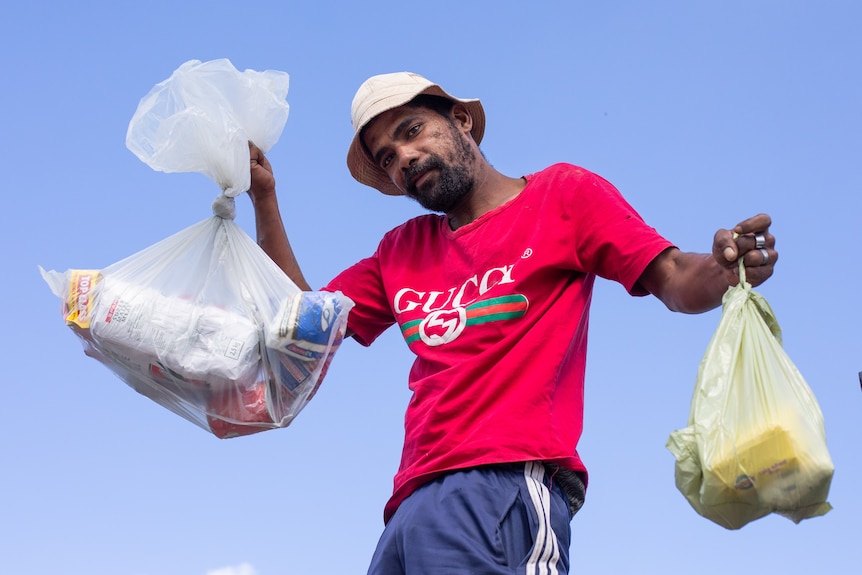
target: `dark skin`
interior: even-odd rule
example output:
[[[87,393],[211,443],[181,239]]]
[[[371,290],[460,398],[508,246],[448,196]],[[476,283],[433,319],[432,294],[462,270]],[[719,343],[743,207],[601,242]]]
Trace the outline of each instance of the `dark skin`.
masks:
[[[465,225],[516,197],[527,183],[523,178],[513,178],[500,173],[487,162],[470,134],[472,119],[466,108],[456,103],[446,116],[426,108],[399,107],[380,114],[362,131],[362,141],[375,163],[405,195],[445,213],[453,230]],[[727,288],[738,283],[738,258],[742,256],[746,269],[746,280],[753,286],[760,285],[772,275],[778,255],[775,249],[775,238],[769,231],[772,219],[766,214],[758,214],[729,229],[720,229],[714,233],[711,253],[696,253],[670,248],[658,255],[647,267],[639,279],[639,284],[663,302],[670,310],[688,313],[699,313],[718,307]],[[256,215],[258,243],[301,289],[310,290],[291,248],[280,217],[271,166],[260,150],[250,145],[252,185],[249,191]],[[768,259],[754,245],[758,234],[763,236]]]
[[[284,228],[275,191],[275,181],[271,165],[260,149],[250,143],[251,187],[248,193],[252,201],[255,212],[257,243],[270,257],[292,280],[302,291],[311,291],[311,287],[305,279],[292,249]]]

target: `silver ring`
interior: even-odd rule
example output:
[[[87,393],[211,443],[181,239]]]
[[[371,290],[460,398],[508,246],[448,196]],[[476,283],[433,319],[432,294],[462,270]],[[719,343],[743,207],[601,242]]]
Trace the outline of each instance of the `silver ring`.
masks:
[[[759,251],[761,254],[763,258],[763,263],[762,261],[761,265],[767,265],[769,262],[769,254],[767,250],[760,247]]]
[[[754,236],[755,242],[755,249],[760,249],[764,248],[766,244],[766,240],[764,234],[760,233],[759,233]]]

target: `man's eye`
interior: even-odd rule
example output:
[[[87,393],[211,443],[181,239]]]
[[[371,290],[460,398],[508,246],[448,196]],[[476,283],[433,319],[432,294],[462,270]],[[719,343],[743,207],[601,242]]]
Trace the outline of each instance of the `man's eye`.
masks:
[[[408,133],[409,136],[414,136],[419,132],[421,125],[422,124],[415,124],[409,128]]]
[[[391,163],[393,156],[392,154],[388,154],[383,157],[383,158],[380,163],[381,167],[385,169]]]

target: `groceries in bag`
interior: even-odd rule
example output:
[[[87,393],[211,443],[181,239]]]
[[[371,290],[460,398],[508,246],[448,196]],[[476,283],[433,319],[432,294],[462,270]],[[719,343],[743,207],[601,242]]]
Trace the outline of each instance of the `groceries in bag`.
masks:
[[[43,277],[61,301],[64,321],[83,342],[85,353],[103,363],[135,390],[223,439],[287,426],[313,397],[344,337],[347,316],[354,303],[339,292],[302,292],[234,222],[213,216],[103,270],[72,269],[65,272],[43,271]]]
[[[750,522],[774,512],[797,522],[827,513],[832,508],[827,499],[834,469],[827,447],[823,417],[813,392],[783,349],[780,328],[769,303],[745,281],[745,270],[740,260],[740,283],[725,292],[720,322],[700,364],[687,427],[671,433],[666,445],[675,457],[675,480],[679,490],[699,514],[728,529],[738,529]]]

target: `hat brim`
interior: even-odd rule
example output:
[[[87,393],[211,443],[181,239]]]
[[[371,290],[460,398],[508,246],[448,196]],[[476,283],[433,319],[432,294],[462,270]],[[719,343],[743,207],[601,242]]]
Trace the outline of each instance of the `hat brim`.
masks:
[[[376,107],[371,115],[357,128],[347,154],[347,165],[352,176],[359,182],[374,188],[387,195],[395,196],[405,194],[391,180],[384,170],[375,164],[360,140],[363,128],[372,120],[384,112],[401,106],[408,103],[416,97],[423,94],[440,96],[464,105],[472,119],[471,134],[477,145],[482,141],[485,128],[485,111],[479,99],[461,99],[451,96],[435,83],[412,95],[390,98]]]

